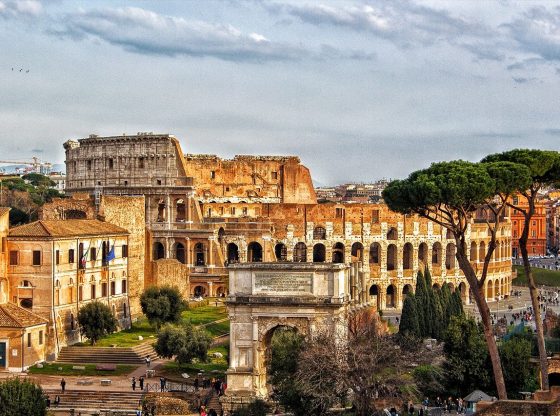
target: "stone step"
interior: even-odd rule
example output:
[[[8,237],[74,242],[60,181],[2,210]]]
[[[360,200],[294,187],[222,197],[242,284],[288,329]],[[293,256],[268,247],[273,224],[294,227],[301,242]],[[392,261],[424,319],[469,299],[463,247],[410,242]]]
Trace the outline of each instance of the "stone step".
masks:
[[[61,393],[60,390],[51,390],[47,389],[43,391],[51,398],[51,407],[54,407],[54,399],[57,394],[60,398],[60,402],[57,408],[60,409],[91,410],[115,410],[120,412],[120,414],[128,414],[135,415],[139,407],[143,397],[143,393],[106,391],[101,392],[97,391],[81,390],[68,390],[64,393]]]
[[[146,356],[149,356],[152,361],[158,358],[150,342],[133,347],[122,348],[118,347],[114,348],[110,347],[63,347],[58,355],[57,362],[66,363],[107,363],[140,365],[145,363]]]

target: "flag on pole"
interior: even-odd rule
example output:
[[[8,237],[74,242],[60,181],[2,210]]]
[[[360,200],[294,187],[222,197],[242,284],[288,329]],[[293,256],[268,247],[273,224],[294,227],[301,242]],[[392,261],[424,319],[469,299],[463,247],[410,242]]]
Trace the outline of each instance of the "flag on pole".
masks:
[[[113,245],[107,255],[105,259],[105,263],[106,261],[107,263],[114,259],[115,259],[115,252],[114,245]]]

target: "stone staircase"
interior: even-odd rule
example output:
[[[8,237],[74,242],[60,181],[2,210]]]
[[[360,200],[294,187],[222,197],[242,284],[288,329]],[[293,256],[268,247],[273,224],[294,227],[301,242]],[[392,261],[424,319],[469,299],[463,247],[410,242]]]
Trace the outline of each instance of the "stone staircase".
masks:
[[[209,395],[208,400],[206,407],[206,410],[207,414],[210,409],[214,409],[218,415],[220,415],[222,410],[222,408],[221,404],[219,400],[219,396],[217,395],[213,389],[212,388],[212,393]]]
[[[104,391],[76,390],[66,390],[65,394],[57,390],[44,389],[44,393],[50,397],[51,401],[51,410],[56,411],[69,411],[74,408],[75,414],[94,414],[99,411],[111,411],[114,415],[125,416],[135,416],[137,410],[141,409],[141,404],[144,394],[140,392]],[[60,404],[55,407],[53,403],[57,394],[60,398]]]
[[[58,356],[56,361],[62,363],[92,363],[115,364],[140,365],[145,364],[145,357],[148,355],[153,362],[157,357],[151,343],[147,342],[133,347],[73,347],[71,346],[62,348]]]

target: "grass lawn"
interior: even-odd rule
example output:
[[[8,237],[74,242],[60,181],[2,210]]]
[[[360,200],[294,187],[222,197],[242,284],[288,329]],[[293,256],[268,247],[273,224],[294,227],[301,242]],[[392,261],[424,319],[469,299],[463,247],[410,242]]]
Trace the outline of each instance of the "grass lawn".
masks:
[[[193,378],[200,372],[207,377],[218,377],[223,378],[228,367],[227,356],[227,350],[225,346],[216,346],[208,350],[209,361],[206,363],[198,363],[181,365],[175,362],[167,362],[161,372],[161,374],[172,380],[177,380],[186,381],[180,374],[187,373]],[[224,356],[220,358],[210,356],[215,352],[219,352]]]
[[[150,339],[150,335],[155,340],[156,331],[149,325],[147,318],[142,318],[133,324],[131,329],[124,330],[110,335],[100,340],[96,344],[96,346],[103,347],[108,347],[115,344],[119,347],[132,347],[145,341],[139,341],[138,337],[141,336],[146,340]],[[83,345],[89,345],[88,343]]]
[[[537,268],[532,268],[533,275],[535,280],[535,283],[540,286],[541,285],[556,287],[560,286],[560,271],[555,271]],[[528,284],[524,271],[523,266],[513,266],[517,273],[517,278],[512,281],[515,286],[527,286]]]
[[[150,339],[155,339],[156,333],[155,329],[150,326],[146,318],[142,318],[133,324],[131,329],[121,331],[105,337],[97,342],[95,346],[104,347],[108,347],[115,344],[119,347],[132,347]],[[203,306],[189,309],[182,313],[182,321],[186,322],[190,321],[193,325],[203,325],[214,321],[223,319],[228,317],[225,306]],[[212,337],[219,336],[229,332],[229,320],[209,325],[205,327]],[[138,336],[142,336],[145,341],[139,341]]]
[[[203,306],[186,310],[182,313],[182,317],[183,321],[190,321],[194,325],[199,325],[204,324],[218,320],[223,319],[228,317],[227,312],[225,306],[220,306],[216,307],[207,305],[209,306]]]
[[[129,374],[137,368],[137,366],[129,365],[117,365],[115,371],[108,371],[96,370],[96,364],[83,364],[86,370],[75,370],[71,368],[77,364],[45,363],[43,368],[38,368],[35,366],[29,367],[29,374],[53,375],[68,376],[117,376]],[[62,371],[58,369],[62,367]]]

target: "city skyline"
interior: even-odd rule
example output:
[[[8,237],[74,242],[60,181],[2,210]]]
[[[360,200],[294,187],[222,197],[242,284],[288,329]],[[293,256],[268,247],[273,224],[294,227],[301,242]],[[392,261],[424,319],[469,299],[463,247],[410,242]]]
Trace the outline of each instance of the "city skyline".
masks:
[[[0,71],[0,118],[4,122],[0,138],[2,159],[28,159],[33,155],[57,164],[64,160],[62,142],[95,134],[105,136],[151,131],[176,135],[186,153],[214,153],[227,159],[236,154],[296,155],[309,168],[317,185],[371,181],[384,177],[401,177],[434,161],[456,159],[478,160],[489,153],[517,147],[557,148],[560,126],[557,121],[560,65],[560,8],[547,3],[498,1],[490,3],[444,2],[224,1],[220,2],[136,1],[0,1],[0,29],[4,59]],[[343,161],[345,168],[332,168]]]

